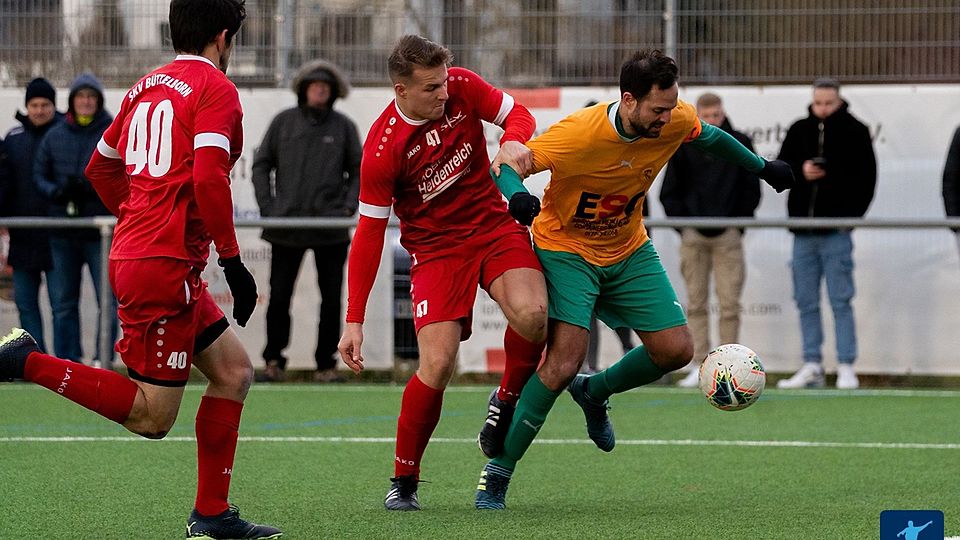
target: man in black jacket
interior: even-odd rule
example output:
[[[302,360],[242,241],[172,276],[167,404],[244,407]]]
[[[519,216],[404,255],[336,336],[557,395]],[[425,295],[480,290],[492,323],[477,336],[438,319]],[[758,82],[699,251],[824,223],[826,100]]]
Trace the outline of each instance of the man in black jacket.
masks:
[[[807,118],[800,119],[791,126],[783,143],[779,158],[791,164],[797,177],[804,180],[791,189],[788,201],[789,217],[863,217],[874,196],[876,181],[876,161],[869,129],[848,112],[848,105],[839,95],[839,84],[834,80],[822,79],[815,82],[812,104]],[[777,382],[780,388],[820,387],[824,383],[821,350],[823,335],[820,307],[821,281],[825,281],[834,318],[838,361],[837,387],[851,389],[860,386],[853,367],[857,354],[856,329],[851,301],[854,295],[852,229],[793,229],[794,239],[792,268],[795,300],[800,314],[804,364],[791,378]]]
[[[736,228],[713,228],[705,229],[683,228],[681,232],[680,264],[687,291],[687,316],[694,343],[694,361],[688,374],[678,384],[683,387],[695,387],[698,383],[698,364],[710,350],[709,312],[708,307],[711,272],[719,305],[719,337],[721,343],[738,343],[741,305],[740,300],[745,279],[745,264],[742,241],[743,230]],[[668,217],[752,217],[760,201],[761,194],[758,176],[734,164],[721,160],[690,145],[682,145],[669,163],[659,197]],[[706,93],[697,100],[697,112],[701,120],[723,129],[753,152],[753,146],[748,136],[733,129],[725,113],[721,98],[714,93]]]
[[[358,205],[360,163],[362,150],[355,124],[343,114],[333,110],[334,101],[348,94],[349,86],[337,66],[319,59],[298,69],[292,85],[298,100],[298,106],[280,112],[272,121],[254,158],[252,178],[261,215],[265,217],[348,217],[354,214]],[[281,380],[287,362],[282,352],[290,343],[290,303],[296,279],[306,250],[313,249],[321,298],[317,339],[315,380],[319,382],[338,382],[344,380],[337,374],[335,357],[340,331],[343,270],[349,244],[349,230],[343,229],[265,229],[262,238],[272,244],[269,306],[266,314],[267,340],[263,355],[266,365],[264,380]]]
[[[62,121],[63,115],[55,110],[56,93],[52,85],[44,78],[36,78],[28,83],[25,95],[26,115],[18,111],[14,117],[22,124],[7,132],[5,143],[5,158],[0,165],[0,215],[22,217],[47,217],[49,203],[39,190],[33,180],[33,168],[35,151],[44,136],[50,128]],[[19,313],[20,325],[34,337],[42,351],[47,351],[40,308],[39,294],[43,278],[52,268],[49,235],[45,229],[12,228],[10,234],[8,265],[13,268],[14,299]],[[50,283],[48,274],[48,293],[52,300],[55,290]]]

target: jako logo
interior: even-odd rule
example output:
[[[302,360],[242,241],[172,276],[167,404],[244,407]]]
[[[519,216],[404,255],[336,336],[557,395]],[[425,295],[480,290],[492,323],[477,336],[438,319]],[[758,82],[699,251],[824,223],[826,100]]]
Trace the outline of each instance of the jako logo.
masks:
[[[936,510],[887,510],[880,513],[880,540],[942,540],[944,536],[944,515],[942,511]]]
[[[71,378],[72,370],[67,366],[64,377],[60,385],[57,389],[57,393],[63,394],[68,386],[68,382]]]

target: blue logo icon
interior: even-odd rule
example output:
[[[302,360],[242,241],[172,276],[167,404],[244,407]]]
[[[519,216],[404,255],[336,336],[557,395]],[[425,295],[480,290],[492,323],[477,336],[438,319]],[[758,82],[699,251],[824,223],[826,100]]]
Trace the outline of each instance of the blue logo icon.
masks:
[[[944,516],[942,511],[936,510],[887,510],[880,513],[880,540],[941,540],[945,537],[944,528]]]

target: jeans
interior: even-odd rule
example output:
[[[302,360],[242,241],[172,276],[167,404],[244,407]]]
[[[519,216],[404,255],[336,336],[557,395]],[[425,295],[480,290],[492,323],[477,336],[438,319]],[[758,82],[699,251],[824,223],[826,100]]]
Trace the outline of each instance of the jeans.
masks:
[[[43,271],[39,270],[13,270],[13,285],[15,301],[18,312],[21,327],[33,336],[42,351],[46,352],[43,324],[39,302],[39,295]],[[50,292],[48,288],[48,297]]]
[[[853,250],[852,231],[844,230],[821,234],[795,234],[792,265],[794,288],[794,298],[799,311],[802,337],[803,358],[805,362],[822,362],[821,348],[823,340],[823,333],[820,306],[820,283],[825,279],[829,301],[832,309],[835,326],[837,357],[839,363],[852,364],[857,356],[856,329],[851,301],[855,293],[853,274],[854,265],[852,255]]]
[[[267,337],[263,358],[267,361],[276,360],[281,369],[285,369],[286,359],[281,353],[289,344],[291,322],[290,309],[291,298],[306,249],[313,249],[321,300],[319,310],[318,332],[315,359],[318,371],[336,367],[336,360],[333,356],[337,349],[341,328],[342,311],[341,302],[344,266],[349,243],[320,246],[312,248],[283,246],[273,243],[272,248],[269,302],[266,315]]]
[[[81,288],[83,265],[87,264],[97,296],[98,307],[102,310],[104,306],[99,306],[101,286],[110,286],[100,282],[101,260],[101,248],[99,240],[83,241],[62,237],[52,236],[50,242],[53,267],[48,273],[48,286],[53,312],[55,357],[76,361],[80,361],[83,355],[80,334],[79,300]],[[111,315],[111,342],[116,344],[117,332],[117,301],[111,292],[111,305],[107,307]],[[94,360],[112,361],[113,356],[112,350],[104,354],[98,349]],[[100,319],[98,316],[97,327],[97,336],[100,332]]]

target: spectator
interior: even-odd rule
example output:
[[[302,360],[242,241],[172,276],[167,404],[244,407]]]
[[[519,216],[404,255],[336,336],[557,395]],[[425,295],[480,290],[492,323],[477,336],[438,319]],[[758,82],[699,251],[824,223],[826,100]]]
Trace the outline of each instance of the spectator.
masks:
[[[294,78],[293,88],[298,100],[298,106],[280,112],[272,121],[255,155],[252,178],[261,215],[265,217],[351,217],[358,208],[359,169],[362,150],[355,124],[343,114],[333,110],[334,101],[347,95],[349,85],[337,66],[321,59],[302,65]],[[349,230],[343,229],[265,229],[262,238],[272,244],[269,303],[266,316],[267,340],[263,355],[266,365],[264,380],[282,380],[287,361],[282,353],[289,343],[291,321],[290,310],[291,297],[304,255],[308,249],[313,250],[321,298],[315,359],[317,367],[314,377],[317,382],[340,382],[344,380],[336,371],[335,354],[340,334],[343,273],[349,242]]]
[[[75,79],[70,88],[66,119],[50,129],[37,148],[34,163],[33,175],[36,185],[49,203],[48,214],[53,217],[89,217],[110,214],[85,176],[84,170],[103,133],[112,121],[112,116],[105,110],[103,89],[99,81],[90,73],[83,73]],[[79,302],[83,265],[87,265],[97,296],[98,306],[100,301],[101,279],[102,252],[99,231],[90,228],[53,230],[50,235],[50,246],[54,264],[48,275],[54,324],[54,348],[56,356],[80,362],[83,355],[80,335]],[[111,305],[98,307],[111,311],[111,342],[115,344],[117,331],[116,300],[112,299]],[[95,360],[108,367],[112,360],[113,351],[100,351],[98,338]],[[100,332],[100,317],[98,317],[98,337]]]
[[[44,135],[53,127],[62,121],[63,114],[57,112],[55,106],[56,94],[52,85],[44,78],[35,78],[27,84],[25,96],[26,115],[18,111],[14,117],[22,124],[8,131],[4,142],[5,156],[0,171],[0,202],[0,215],[7,216],[28,217],[47,216],[49,203],[33,181],[33,167],[35,151]],[[47,351],[39,302],[39,293],[44,274],[47,274],[48,292],[52,305],[54,290],[51,286],[49,273],[52,265],[48,232],[43,229],[12,228],[9,233],[10,243],[7,263],[13,270],[14,301],[17,307],[21,327],[34,336],[41,350]]]
[[[800,181],[788,194],[789,217],[863,217],[873,199],[876,182],[876,161],[868,128],[848,112],[848,104],[839,96],[839,83],[821,78],[814,83],[813,98],[808,117],[798,120],[789,129],[780,152],[780,158],[790,164]],[[856,329],[851,301],[854,293],[852,229],[795,229],[791,230],[794,234],[792,267],[795,299],[800,315],[804,365],[792,376],[777,383],[779,388],[818,387],[824,384],[821,350],[823,335],[820,307],[821,282],[825,280],[835,324],[838,367],[836,384],[838,388],[851,389],[860,386],[853,365],[857,355]]]
[[[942,192],[945,210],[947,217],[960,217],[960,127],[954,133],[948,152],[943,172],[942,181]],[[960,250],[960,229],[954,229],[955,237],[957,242],[958,250]]]
[[[745,265],[742,240],[743,228],[696,228],[681,229],[680,265],[687,291],[687,315],[694,342],[694,361],[687,376],[678,382],[681,387],[696,387],[698,383],[698,364],[710,350],[709,306],[711,273],[719,306],[719,343],[737,343],[739,339],[741,296],[745,279]],[[691,145],[682,145],[669,162],[660,195],[666,215],[672,217],[752,217],[760,201],[761,192],[758,176],[738,166],[719,159]],[[725,131],[753,152],[753,146],[748,136],[733,129],[727,117],[720,96],[707,92],[697,100],[697,111],[700,119]]]

